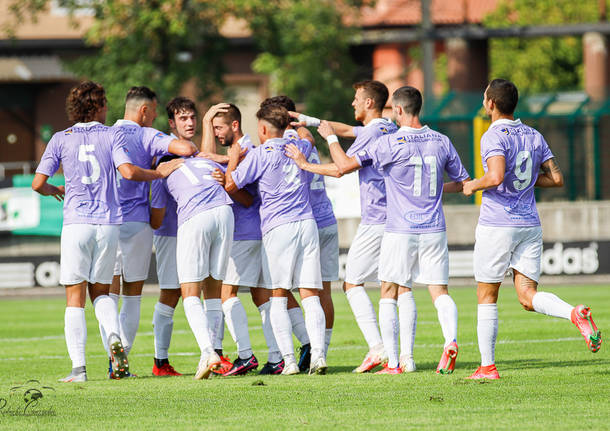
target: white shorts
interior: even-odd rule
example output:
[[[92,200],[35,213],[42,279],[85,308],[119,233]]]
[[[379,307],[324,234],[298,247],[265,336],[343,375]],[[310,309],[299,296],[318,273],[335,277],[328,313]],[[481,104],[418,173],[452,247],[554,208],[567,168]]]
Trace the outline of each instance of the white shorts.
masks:
[[[151,227],[148,223],[140,222],[126,222],[120,225],[119,243],[114,270],[114,276],[122,275],[124,281],[131,282],[142,281],[148,278],[153,243],[152,239],[153,231]]]
[[[509,268],[513,268],[532,280],[538,282],[541,270],[542,242],[542,230],[541,226],[529,227],[499,227],[478,225],[476,229],[476,238],[474,250],[474,273],[476,281],[486,283],[495,283],[502,282]]]
[[[222,205],[197,214],[179,226],[177,234],[177,266],[179,283],[198,282],[210,276],[217,280],[224,280],[226,269],[231,250],[234,227],[234,219],[232,210],[229,205]]]
[[[319,235],[320,253],[320,260],[322,281],[335,281],[339,279],[338,272],[339,274],[339,245],[337,224],[332,224],[334,225],[327,226],[318,230]]]
[[[224,280],[224,284],[236,286],[253,287],[263,287],[262,262],[262,257],[261,252],[262,244],[262,240],[239,240],[233,242],[231,251]]]
[[[317,226],[315,220],[309,219],[279,225],[265,234],[262,241],[263,275],[266,289],[276,289],[280,288],[288,290],[296,288],[322,289],[319,241]]]
[[[160,289],[179,289],[180,285],[178,279],[176,254],[177,244],[177,238],[172,236],[163,236],[153,235],[153,242],[155,249],[156,266],[158,281]]]
[[[379,264],[379,277],[382,281],[391,282],[406,287],[411,287],[413,282],[430,285],[448,285],[449,266],[447,240],[446,232],[425,233],[417,234],[405,234],[385,232],[382,240]]]
[[[119,225],[68,224],[63,226],[61,236],[60,279],[60,283],[64,285],[73,285],[85,281],[92,283],[111,284],[113,276],[113,268],[116,256],[119,234]]]
[[[378,282],[378,269],[380,248],[385,228],[385,224],[373,225],[360,224],[351,245],[347,255],[345,282],[355,285],[360,285],[366,282]]]

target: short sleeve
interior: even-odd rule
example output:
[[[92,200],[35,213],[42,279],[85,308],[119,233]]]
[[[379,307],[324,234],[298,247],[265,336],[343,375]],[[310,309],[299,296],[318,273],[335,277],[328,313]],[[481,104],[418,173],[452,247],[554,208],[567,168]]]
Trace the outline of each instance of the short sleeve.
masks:
[[[128,163],[133,164],[133,163],[128,154],[127,141],[125,135],[119,128],[115,128],[114,132],[112,136],[113,142],[111,143],[112,147],[112,155],[115,166],[117,169],[120,165]]]
[[[491,157],[496,156],[506,156],[505,149],[501,141],[497,135],[490,130],[485,133],[481,139],[481,156],[483,161],[485,161]]]
[[[165,178],[152,181],[151,187],[151,208],[165,208],[167,205],[167,200],[171,199],[165,185]]]
[[[446,141],[448,148],[448,155],[447,162],[445,166],[445,169],[449,177],[453,181],[463,181],[469,178],[469,175],[462,163],[460,158],[455,148],[452,144],[448,138]]]
[[[160,156],[165,154],[169,152],[169,145],[174,139],[173,137],[166,134],[153,128],[145,127],[143,130],[143,144],[144,146],[152,157],[156,156]]]
[[[354,126],[352,129],[355,137],[357,138],[361,132],[365,129],[363,126]]]
[[[60,148],[58,134],[55,134],[51,139],[47,145],[43,154],[40,162],[35,172],[52,177],[56,173],[59,168],[61,161],[61,150]]]
[[[376,168],[381,169],[392,162],[392,153],[390,143],[390,139],[385,136],[379,138],[368,146],[367,148],[360,151],[355,154],[356,159],[362,167],[370,165],[374,165]]]
[[[313,144],[309,141],[305,139],[299,139],[298,141],[292,142],[296,145],[306,158],[309,158],[313,148]]]
[[[260,157],[260,146],[253,150],[248,152],[246,156],[231,174],[234,182],[239,189],[243,188],[246,185],[257,181],[262,174],[262,171]]]
[[[546,141],[542,135],[540,135],[542,146],[542,154],[541,163],[543,163],[550,159],[554,157],[554,156],[549,147]]]

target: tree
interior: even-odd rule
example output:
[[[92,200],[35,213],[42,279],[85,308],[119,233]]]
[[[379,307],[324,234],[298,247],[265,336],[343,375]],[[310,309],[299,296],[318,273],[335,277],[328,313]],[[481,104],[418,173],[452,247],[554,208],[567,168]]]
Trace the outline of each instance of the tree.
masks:
[[[253,65],[255,71],[268,75],[274,92],[286,94],[298,102],[303,102],[309,113],[324,118],[332,118],[345,121],[353,121],[353,114],[350,108],[353,92],[350,84],[354,81],[356,74],[356,67],[349,53],[350,41],[355,29],[345,24],[345,17],[357,13],[360,2],[354,1],[344,1],[340,10],[335,1],[327,0],[234,0],[232,4],[235,15],[247,21],[260,52]]]
[[[580,37],[542,37],[529,39],[520,38],[492,39],[489,48],[491,77],[500,77],[512,80],[522,92],[543,92],[582,88],[583,75],[582,54],[582,43]],[[582,23],[599,21],[598,1],[548,0],[503,0],[494,11],[484,19],[484,26],[495,28],[513,26],[542,25],[558,25],[572,23]]]

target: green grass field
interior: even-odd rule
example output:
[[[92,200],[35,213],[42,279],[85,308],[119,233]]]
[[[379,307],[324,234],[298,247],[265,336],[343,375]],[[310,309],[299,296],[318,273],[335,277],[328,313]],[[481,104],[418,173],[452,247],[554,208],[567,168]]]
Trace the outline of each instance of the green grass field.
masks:
[[[0,301],[0,428],[13,430],[32,429],[289,429],[294,428],[325,429],[442,429],[461,430],[514,429],[593,430],[610,429],[610,346],[606,345],[596,354],[589,353],[578,331],[570,322],[522,311],[512,287],[505,287],[500,294],[500,325],[496,357],[501,381],[477,382],[464,379],[478,366],[479,356],[476,340],[476,301],[474,288],[456,288],[452,290],[459,312],[459,355],[455,374],[443,377],[434,373],[442,348],[441,332],[427,290],[415,289],[419,317],[415,351],[418,372],[394,376],[355,375],[350,372],[360,362],[367,350],[362,336],[354,321],[344,294],[334,293],[336,312],[335,330],[328,358],[329,374],[325,376],[249,376],[196,381],[192,379],[198,360],[198,350],[181,305],[177,308],[170,358],[173,365],[186,376],[175,378],[152,378],[151,373],[153,353],[152,314],[156,297],[144,297],[141,325],[130,359],[130,367],[140,378],[117,381],[106,380],[107,361],[99,338],[97,323],[91,305],[87,305],[88,334],[87,363],[89,382],[81,384],[59,384],[57,379],[65,376],[71,368],[63,336],[64,299],[13,299]],[[591,305],[596,322],[602,331],[610,327],[610,286],[572,286],[547,288],[572,304],[585,303]],[[242,295],[248,313],[253,347],[261,365],[267,360],[259,314],[247,295]],[[29,407],[30,416],[16,416],[8,413],[25,408],[24,391],[36,387],[44,396]],[[226,330],[224,351],[234,357],[235,346]],[[379,293],[369,291],[375,304]]]

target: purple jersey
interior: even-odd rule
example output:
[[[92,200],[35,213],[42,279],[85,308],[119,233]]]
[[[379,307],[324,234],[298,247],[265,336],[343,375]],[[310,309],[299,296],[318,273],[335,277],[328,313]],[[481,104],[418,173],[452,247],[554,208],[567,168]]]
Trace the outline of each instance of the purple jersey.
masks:
[[[386,220],[386,191],[382,173],[378,169],[373,166],[366,166],[359,170],[361,217],[361,224],[384,224]],[[346,153],[350,157],[355,155],[361,151],[365,150],[382,135],[393,133],[397,130],[396,126],[388,120],[383,118],[376,118],[371,121],[364,127],[354,127],[353,129],[356,139]]]
[[[54,175],[62,163],[65,179],[65,198],[63,206],[63,224],[121,224],[123,220],[116,183],[116,168],[125,163],[132,163],[127,151],[125,135],[119,130],[95,122],[79,123],[63,131],[55,133],[47,145],[36,172],[50,177]]]
[[[154,231],[154,235],[161,236],[177,236],[177,206],[176,202],[166,189],[163,179],[152,181],[151,190],[151,208],[165,208],[164,218],[160,227]]]
[[[483,191],[479,221],[480,225],[495,226],[511,226],[520,227],[539,226],[540,222],[536,206],[534,188],[539,172],[541,164],[554,157],[542,135],[536,130],[526,125],[522,124],[520,120],[511,120],[501,119],[494,122],[483,136],[481,140],[481,155],[485,173],[488,169],[487,160],[492,156],[505,156],[505,173],[503,182],[495,188]]]
[[[261,201],[258,192],[258,188],[256,182],[246,186],[245,190],[253,196],[253,203],[250,207],[246,207],[235,201],[233,207],[234,218],[235,220],[234,240],[260,240],[262,237],[260,215],[260,209]],[[242,149],[248,148],[248,152],[254,151],[255,147],[252,143],[248,135],[244,135],[239,142]]]
[[[268,140],[248,153],[232,174],[233,180],[238,188],[242,188],[246,185],[258,181],[258,188],[261,199],[260,215],[261,219],[261,229],[263,235],[275,227],[290,222],[314,218],[309,201],[309,177],[307,173],[298,168],[294,161],[285,155],[284,147],[288,141],[282,138],[273,138]],[[311,151],[312,146],[310,142],[305,140],[294,140],[293,142],[307,158]]]
[[[385,231],[396,233],[428,233],[445,231],[445,221],[442,205],[443,175],[445,170],[452,181],[465,181],[469,176],[449,138],[425,126],[418,129],[403,126],[394,134],[383,136],[366,149],[355,155],[361,166],[371,165],[383,171],[387,196],[387,217]]]
[[[330,200],[326,193],[324,179],[323,175],[309,173],[310,179],[310,183],[309,192],[310,202],[317,226],[320,229],[337,223]],[[314,146],[307,160],[310,163],[320,164],[320,158],[317,150]],[[300,138],[297,132],[293,129],[287,129],[284,134],[284,138],[290,140],[299,140]]]
[[[153,157],[160,157],[168,152],[169,145],[173,138],[153,128],[143,127],[132,121],[120,119],[113,126],[121,129],[126,136],[128,153],[134,164],[145,169],[151,169]],[[149,202],[149,182],[135,181],[123,179],[117,172],[117,186],[123,213],[123,222],[130,222],[135,221],[148,223],[150,219]]]
[[[169,193],[177,203],[178,226],[180,226],[186,221],[192,217],[206,210],[214,208],[222,205],[232,205],[232,201],[224,189],[210,174],[217,168],[223,171],[226,169],[221,165],[208,159],[197,157],[190,158],[186,158],[184,164],[165,179],[165,184]]]

